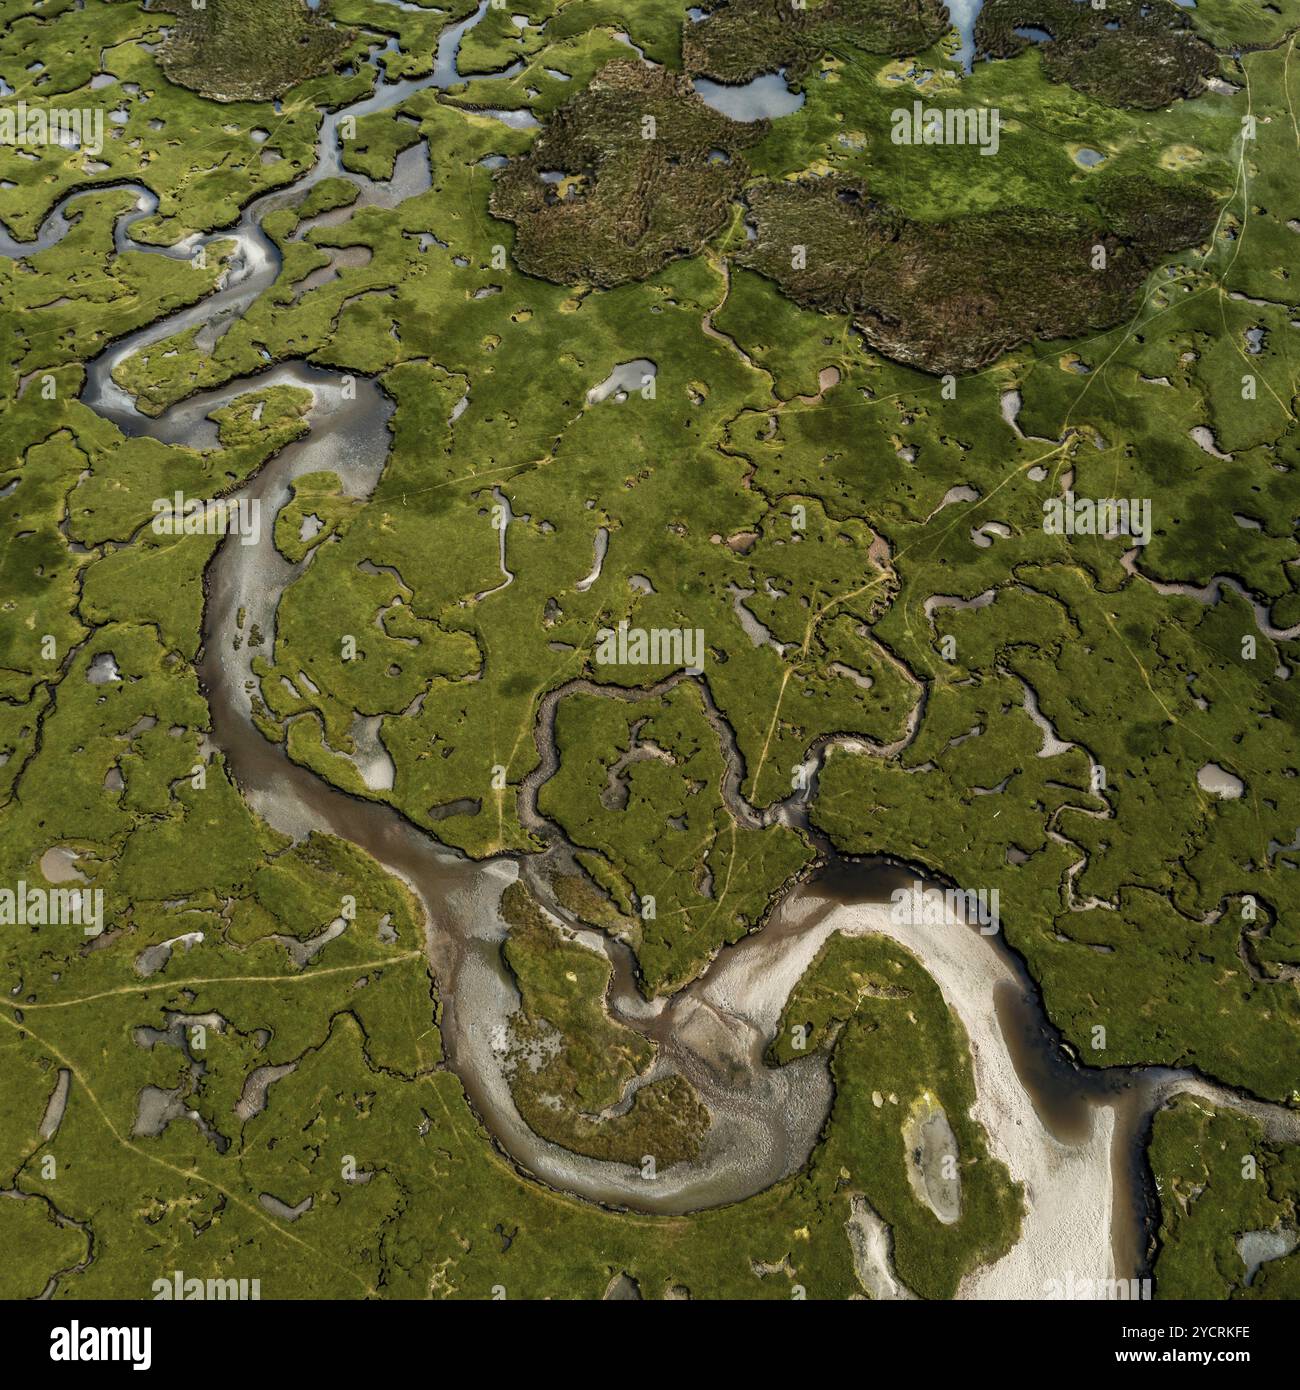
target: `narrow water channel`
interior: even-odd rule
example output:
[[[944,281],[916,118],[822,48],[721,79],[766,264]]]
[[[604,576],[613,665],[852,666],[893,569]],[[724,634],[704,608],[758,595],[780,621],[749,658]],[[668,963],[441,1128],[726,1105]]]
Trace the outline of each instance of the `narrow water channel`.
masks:
[[[811,1056],[774,1070],[762,1058],[790,990],[834,929],[882,931],[916,952],[971,1036],[978,1091],[1006,1057],[1020,1091],[1002,1099],[1020,1116],[1022,1155],[1035,1142],[1044,1152],[1040,1182],[1071,1182],[1062,1158],[1096,1143],[1106,1124],[1113,1124],[1106,1191],[1095,1194],[1110,1236],[1110,1268],[1079,1271],[1096,1278],[1137,1275],[1146,1265],[1152,1206],[1143,1146],[1154,1106],[1194,1077],[1165,1069],[1099,1071],[1075,1065],[1046,1021],[1037,989],[1004,942],[958,923],[900,934],[883,908],[892,889],[915,875],[892,865],[833,862],[786,897],[762,930],[722,950],[699,979],[667,1001],[646,1001],[638,987],[634,960],[627,948],[593,932],[583,937],[611,960],[610,1011],[660,1045],[654,1076],[678,1070],[693,1083],[715,1121],[699,1158],[670,1168],[650,1184],[628,1166],[582,1158],[537,1137],[518,1117],[492,1039],[519,1001],[500,951],[505,929],[496,909],[502,888],[522,872],[539,887],[537,864],[508,857],[479,864],[441,846],[386,805],[347,795],[292,762],[251,723],[253,624],[273,643],[278,598],[301,570],[277,553],[267,524],[256,546],[223,541],[207,572],[199,677],[212,713],[212,740],[249,802],[271,825],[297,838],[318,829],[351,841],[412,886],[425,909],[427,953],[443,1004],[442,1029],[447,1056],[492,1139],[523,1171],[560,1190],[603,1204],[653,1212],[684,1212],[741,1200],[802,1167],[816,1142],[834,1097],[826,1061]],[[416,90],[463,80],[456,65],[460,39],[487,11],[485,0],[472,17],[444,31],[430,77],[379,85],[367,99],[324,118],[315,167],[294,185],[250,202],[233,230],[199,240],[237,239],[240,254],[224,285],[201,303],[122,338],[89,364],[82,401],[128,433],[207,448],[216,441],[208,412],[244,392],[277,384],[305,387],[313,396],[307,437],[287,447],[236,495],[259,500],[268,519],[288,500],[291,479],[306,471],[333,470],[357,498],[370,495],[386,464],[392,403],[373,380],[357,377],[355,399],[344,394],[341,374],[293,361],[176,404],[157,418],[145,417],[111,378],[116,364],[176,331],[239,312],[276,279],[281,256],[260,225],[267,212],[295,201],[322,178],[340,173],[337,133],[342,118],[390,108]],[[53,245],[66,231],[65,198],[44,222],[38,240]],[[150,209],[148,190],[135,188],[142,201],[114,230],[117,238]],[[350,173],[364,199],[382,197],[382,185]],[[1053,1227],[1027,1225],[1026,1243],[1051,1241]],[[34,244],[9,243],[0,254],[30,254]],[[1025,1166],[1007,1149],[1017,1178]],[[989,1122],[995,1153],[1003,1140]]]

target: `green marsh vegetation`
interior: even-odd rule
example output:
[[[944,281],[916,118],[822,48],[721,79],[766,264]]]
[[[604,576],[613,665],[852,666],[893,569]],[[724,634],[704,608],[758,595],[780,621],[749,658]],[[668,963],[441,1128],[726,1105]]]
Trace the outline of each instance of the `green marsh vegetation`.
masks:
[[[1236,88],[1153,107],[1055,77],[1038,48],[945,77],[941,50],[859,44],[847,20],[807,55],[802,108],[742,135],[676,98],[661,114],[684,123],[681,151],[636,152],[688,193],[584,199],[585,164],[557,212],[543,270],[494,198],[535,202],[544,140],[616,164],[641,129],[588,123],[624,33],[669,70],[626,83],[628,108],[680,87],[681,12],[539,3],[518,37],[501,14],[467,37],[461,71],[497,74],[456,92],[423,91],[361,122],[342,174],[267,220],[284,269],[209,351],[176,336],[123,363],[118,378],[147,412],[292,359],[376,378],[393,403],[391,452],[373,497],[356,504],[320,473],[299,479],[274,539],[305,564],[259,663],[264,729],[320,775],[347,785],[353,717],[374,715],[397,774],[386,798],[414,823],[475,857],[539,847],[517,813],[544,698],[578,678],[638,695],[672,670],[596,665],[597,633],[616,624],[704,631],[705,675],[629,702],[577,691],[558,701],[558,770],[538,795],[600,887],[564,888],[571,912],[629,938],[650,989],[678,988],[726,941],[754,928],[814,851],[798,828],[748,825],[719,793],[726,753],[703,690],[740,750],[740,795],[759,812],[787,799],[809,750],[840,734],[897,752],[834,751],[814,789],[812,827],[846,853],[890,853],[1001,896],[1004,931],[1042,986],[1048,1013],[1087,1062],[1186,1063],[1275,1101],[1293,1099],[1298,967],[1296,638],[1270,635],[1231,586],[1211,604],[1166,588],[1236,576],[1281,631],[1296,623],[1295,58],[1282,18],[1232,0],[1204,0],[1187,18]],[[443,1059],[419,914],[403,886],[339,841],[288,843],[254,815],[214,749],[195,666],[212,536],[152,537],[149,504],[177,488],[209,497],[233,490],[307,428],[301,391],[250,391],[221,413],[219,447],[199,451],[123,434],[77,401],[85,362],[112,340],[209,294],[227,262],[219,234],[202,269],[112,244],[132,194],[96,185],[136,179],[160,201],[129,233],[142,248],[228,228],[250,200],[309,169],[323,112],[370,93],[377,77],[360,56],[394,36],[387,73],[427,73],[440,18],[342,0],[309,69],[264,71],[240,101],[213,103],[160,67],[159,14],[93,0],[4,17],[0,70],[16,97],[103,109],[110,134],[102,153],[0,150],[0,220],[25,240],[74,186],[73,228],[49,250],[2,262],[0,509],[11,537],[0,559],[0,865],[11,884],[61,845],[108,898],[107,933],[5,929],[0,1020],[3,1181],[31,1198],[0,1202],[16,1294],[82,1262],[93,1230],[95,1258],[55,1295],[144,1295],[155,1272],[256,1266],[267,1296],[597,1296],[623,1270],[650,1296],[845,1297],[861,1293],[843,1225],[858,1193],[892,1226],[900,1278],[936,1298],[1014,1239],[1019,1199],[973,1121],[966,1043],[919,964],[886,943],[833,940],[793,996],[769,1061],[782,1064],[792,1021],[829,1053],[837,1094],[823,1139],[802,1172],[738,1206],[678,1219],[609,1214],[537,1187],[496,1152]],[[603,962],[526,912],[506,948],[531,1018],[575,1042],[519,1105],[573,1147],[609,1145],[582,1123],[647,1056],[633,1038],[596,1057]],[[1295,1219],[1287,1157],[1180,1109],[1157,1118],[1153,1164],[1175,1190],[1217,1177],[1221,1154],[1258,1149],[1267,1178],[1221,1221],[1199,1203],[1170,1226],[1156,1277],[1164,1292],[1237,1290],[1234,1237]],[[1011,228],[995,265],[1035,308],[945,394],[910,342],[951,350],[915,288],[959,282],[970,244],[952,226]],[[852,256],[824,189],[863,187],[926,274],[872,294],[900,320],[888,338],[862,334],[863,303],[794,294],[771,250],[795,225],[837,293]],[[899,1118],[921,1090],[940,1097],[964,1158],[962,1221],[943,1229],[906,1184]],[[1151,498],[1154,536],[1125,568],[1126,538],[1046,535],[1041,504],[1067,485],[1080,495]],[[999,106],[1001,150],[893,145],[889,113],[912,103]],[[427,140],[432,187],[392,208],[360,205],[348,172],[378,176]],[[1104,307],[1091,313],[1069,256],[1094,232],[1117,251]],[[654,394],[587,401],[615,367],[653,361]],[[144,1088],[174,1092],[185,1112],[156,1134],[134,1133]],[[204,1049],[136,1038],[211,1013]],[[68,1108],[52,1138],[38,1133],[59,1070],[71,1073]],[[254,1070],[285,1067],[256,1114],[237,1109]],[[1241,778],[1243,795],[1222,801],[1197,783],[1207,762]],[[351,895],[357,915],[300,967],[292,951],[328,931]],[[371,253],[312,289],[302,283],[343,248]],[[545,126],[516,130],[473,107],[529,109]],[[1289,1288],[1282,1259],[1262,1266],[1251,1297]],[[262,1195],[311,1206],[292,1224],[266,1210]],[[141,954],[201,931],[145,976]],[[364,634],[360,661],[338,660],[339,633]]]
[[[1153,1273],[1164,1296],[1183,1299],[1296,1298],[1300,1259],[1295,1253],[1300,1224],[1300,1146],[1267,1141],[1257,1121],[1184,1095],[1156,1115],[1149,1153],[1160,1202],[1159,1252]]]
[[[574,1152],[640,1166],[645,1155],[652,1155],[661,1168],[696,1156],[710,1121],[687,1079],[675,1074],[640,1084],[623,1113],[604,1114],[620,1104],[631,1081],[650,1067],[657,1047],[608,1016],[603,1003],[612,970],[606,960],[589,947],[569,938],[518,882],[507,887],[501,910],[511,929],[502,953],[520,989],[522,1006],[510,1019],[510,1085],[519,1113],[534,1131]]]

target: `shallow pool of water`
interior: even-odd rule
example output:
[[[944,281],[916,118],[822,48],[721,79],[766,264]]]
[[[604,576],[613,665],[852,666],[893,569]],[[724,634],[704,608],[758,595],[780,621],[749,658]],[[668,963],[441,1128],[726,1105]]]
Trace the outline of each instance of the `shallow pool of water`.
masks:
[[[974,26],[979,13],[982,8],[983,0],[948,0],[948,8],[951,22],[961,40],[960,46],[952,56],[966,74],[971,72],[975,53]]]
[[[792,91],[786,84],[783,68],[778,73],[764,74],[744,84],[722,84],[701,77],[694,80],[694,89],[707,105],[736,121],[750,122],[762,119],[772,119],[792,113],[805,103],[804,93]]]

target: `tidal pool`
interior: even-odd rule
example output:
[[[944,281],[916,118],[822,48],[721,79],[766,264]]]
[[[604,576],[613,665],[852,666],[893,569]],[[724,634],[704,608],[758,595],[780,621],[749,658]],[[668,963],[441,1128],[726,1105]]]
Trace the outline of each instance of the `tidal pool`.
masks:
[[[744,84],[723,84],[704,78],[694,78],[693,87],[707,105],[736,121],[745,122],[778,118],[799,109],[805,102],[804,93],[793,91],[785,82],[785,69],[775,73],[761,75]]]

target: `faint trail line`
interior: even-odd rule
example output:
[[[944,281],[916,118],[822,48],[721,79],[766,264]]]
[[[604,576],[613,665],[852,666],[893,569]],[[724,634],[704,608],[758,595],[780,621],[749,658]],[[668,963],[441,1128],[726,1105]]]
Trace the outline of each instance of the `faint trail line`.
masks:
[[[231,984],[288,984],[321,979],[327,976],[365,971],[424,957],[422,951],[408,951],[387,958],[313,970],[291,975],[225,976],[159,980],[153,983],[142,982],[71,999],[19,1004],[0,997],[0,1005],[23,1014],[33,1010],[64,1008],[116,996],[130,995],[162,989],[174,989]]]

